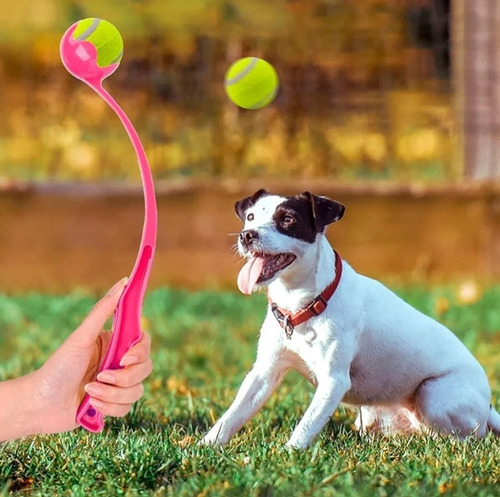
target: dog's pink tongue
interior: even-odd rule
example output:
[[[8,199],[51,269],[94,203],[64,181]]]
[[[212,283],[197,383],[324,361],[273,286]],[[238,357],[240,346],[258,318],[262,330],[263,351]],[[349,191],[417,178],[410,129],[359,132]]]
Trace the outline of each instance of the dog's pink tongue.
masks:
[[[251,294],[255,285],[261,274],[265,261],[264,257],[252,257],[243,267],[240,271],[238,275],[237,282],[239,290],[243,293],[249,295]]]

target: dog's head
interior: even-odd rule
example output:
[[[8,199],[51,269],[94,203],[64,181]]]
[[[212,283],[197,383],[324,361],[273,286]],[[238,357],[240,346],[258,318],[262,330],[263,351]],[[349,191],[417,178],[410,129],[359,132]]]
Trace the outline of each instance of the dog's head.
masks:
[[[250,294],[256,286],[265,286],[290,271],[310,252],[317,242],[319,236],[323,234],[326,226],[341,219],[346,208],[341,204],[325,197],[319,197],[306,192],[290,197],[286,197],[270,194],[265,190],[259,190],[252,196],[243,199],[235,203],[235,210],[238,216],[244,223],[244,227],[239,236],[238,247],[240,255],[249,259],[238,275],[238,287],[243,293]]]

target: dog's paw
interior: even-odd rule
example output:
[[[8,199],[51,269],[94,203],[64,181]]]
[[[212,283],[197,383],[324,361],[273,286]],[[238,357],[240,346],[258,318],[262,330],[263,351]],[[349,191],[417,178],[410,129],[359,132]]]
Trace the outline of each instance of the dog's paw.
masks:
[[[205,437],[198,442],[198,445],[202,446],[206,446],[217,447],[221,445],[217,438],[216,438],[209,436],[211,434],[207,434]]]
[[[223,445],[224,441],[222,437],[221,428],[216,425],[203,437],[203,439],[199,441],[199,445],[218,447]]]
[[[307,443],[303,443],[297,440],[290,439],[285,445],[284,447],[288,452],[300,451],[304,450],[308,448],[308,444]]]

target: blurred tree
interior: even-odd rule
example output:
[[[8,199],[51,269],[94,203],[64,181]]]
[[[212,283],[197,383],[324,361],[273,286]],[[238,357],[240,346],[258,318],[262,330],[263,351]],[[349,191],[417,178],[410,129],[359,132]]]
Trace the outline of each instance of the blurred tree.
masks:
[[[500,2],[496,0],[456,0],[457,4],[455,20],[457,35],[455,48],[458,52],[455,58],[458,62],[461,71],[457,71],[457,84],[462,86],[463,97],[459,104],[464,107],[458,110],[463,113],[464,150],[465,172],[466,176],[472,179],[481,180],[500,178]]]
[[[140,131],[157,178],[189,175],[244,176],[262,175],[345,178],[390,178],[403,181],[454,178],[449,164],[454,122],[450,116],[450,85],[446,76],[447,22],[446,6],[450,0],[168,0],[133,0],[121,2],[114,0],[45,0],[33,11],[30,0],[0,1],[8,19],[6,30],[0,33],[0,70],[3,91],[0,95],[0,106],[5,116],[0,125],[0,177],[44,180],[137,178],[137,168],[131,167],[129,149],[113,114],[99,104],[99,98],[64,71],[59,58],[59,39],[64,29],[79,18],[93,15],[114,21],[127,43],[120,69],[106,83]],[[225,97],[223,86],[224,71],[236,58],[247,56],[263,57],[274,64],[280,76],[280,91],[273,105],[257,112],[240,110]]]

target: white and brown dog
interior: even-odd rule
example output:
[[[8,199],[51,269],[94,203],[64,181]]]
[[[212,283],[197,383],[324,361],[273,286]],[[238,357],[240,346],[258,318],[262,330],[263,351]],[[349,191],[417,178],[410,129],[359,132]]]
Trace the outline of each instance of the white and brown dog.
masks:
[[[201,442],[214,445],[225,444],[258,411],[290,369],[296,369],[317,386],[312,402],[286,445],[305,449],[323,428],[341,402],[360,407],[356,425],[360,430],[378,429],[384,432],[418,431],[423,427],[445,434],[482,437],[490,430],[500,436],[500,416],[490,404],[491,392],[485,372],[476,359],[450,330],[407,304],[379,282],[356,273],[331,247],[324,234],[326,226],[341,219],[345,210],[342,204],[307,192],[291,197],[272,195],[263,189],[236,203],[234,210],[244,223],[238,242],[239,253],[248,260],[238,276],[238,287],[245,295],[267,285],[269,306],[261,331],[255,364],[243,382],[232,405]]]

